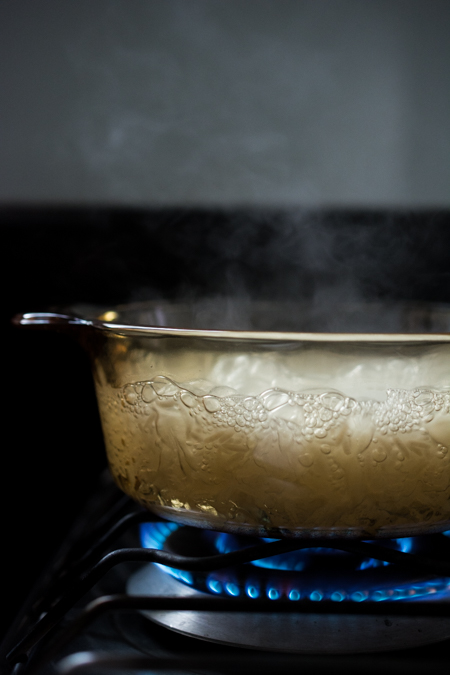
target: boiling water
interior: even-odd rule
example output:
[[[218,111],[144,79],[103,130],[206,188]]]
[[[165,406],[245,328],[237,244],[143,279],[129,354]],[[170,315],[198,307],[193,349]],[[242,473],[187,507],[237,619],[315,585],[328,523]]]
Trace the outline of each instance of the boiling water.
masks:
[[[161,374],[149,380],[129,382],[118,390],[100,388],[99,393],[107,448],[112,472],[121,487],[144,505],[171,509],[170,517],[189,521],[189,515],[204,514],[218,526],[223,522],[268,531],[286,528],[302,534],[391,534],[397,530],[412,533],[424,523],[438,527],[450,519],[450,387],[439,388],[389,389],[376,398],[357,398],[329,388],[302,390],[272,387],[252,395],[244,395],[231,386],[218,386],[202,381],[178,382]]]

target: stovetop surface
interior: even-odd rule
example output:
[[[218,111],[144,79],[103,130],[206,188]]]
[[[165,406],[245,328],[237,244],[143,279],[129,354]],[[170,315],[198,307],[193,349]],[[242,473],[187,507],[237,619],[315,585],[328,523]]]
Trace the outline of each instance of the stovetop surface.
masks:
[[[122,658],[125,662],[118,672],[128,675],[135,671],[132,666],[140,664],[139,673],[146,662],[132,661],[145,656],[158,661],[177,659],[181,668],[171,667],[162,671],[170,675],[185,675],[190,672],[205,675],[227,675],[237,672],[255,672],[256,667],[262,673],[271,673],[282,668],[284,672],[323,673],[336,669],[351,674],[364,672],[370,675],[377,675],[384,671],[422,675],[428,668],[437,675],[447,673],[450,660],[450,640],[410,649],[375,653],[326,655],[320,654],[287,654],[230,647],[186,636],[154,623],[138,612],[115,612],[103,616],[77,637],[56,657],[39,672],[43,675],[55,675],[60,672],[57,663],[65,666],[67,675],[77,672],[74,667],[86,661],[86,668],[79,672],[93,675],[118,666]],[[88,599],[124,590],[130,575],[136,572],[136,565],[122,565],[95,587],[81,605],[85,605]],[[107,654],[106,666],[87,668],[93,654]],[[394,629],[398,618],[390,616],[386,607],[386,618],[380,617],[384,624]],[[159,672],[154,662],[150,667],[143,668],[146,673]],[[205,660],[205,666],[195,664],[197,660]],[[70,614],[76,616],[76,610]]]

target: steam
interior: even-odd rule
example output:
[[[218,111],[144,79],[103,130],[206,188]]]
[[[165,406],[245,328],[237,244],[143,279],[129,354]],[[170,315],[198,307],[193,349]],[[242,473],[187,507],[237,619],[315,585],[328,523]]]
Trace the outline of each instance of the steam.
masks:
[[[427,268],[423,251],[433,243],[431,234],[424,230],[415,238],[411,236],[411,225],[407,214],[403,214],[403,222],[381,213],[331,212],[303,209],[268,210],[263,208],[241,210],[169,212],[157,226],[149,215],[147,227],[167,259],[160,287],[142,287],[131,294],[130,301],[169,299],[188,308],[183,316],[187,326],[201,328],[352,332],[437,332],[449,330],[449,309],[424,303],[424,272]],[[177,319],[167,307],[164,322],[175,326]],[[172,284],[170,295],[163,283],[170,277]]]

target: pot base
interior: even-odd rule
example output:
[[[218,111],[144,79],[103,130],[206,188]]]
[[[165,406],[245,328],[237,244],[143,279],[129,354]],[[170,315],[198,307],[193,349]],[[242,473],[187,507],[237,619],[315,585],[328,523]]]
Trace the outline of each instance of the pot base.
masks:
[[[143,506],[162,519],[192,527],[247,536],[264,537],[279,539],[317,539],[321,538],[361,540],[370,539],[393,539],[407,537],[413,537],[431,534],[439,534],[450,530],[450,519],[442,520],[432,524],[425,522],[408,525],[403,524],[382,526],[375,533],[360,527],[321,527],[307,528],[303,527],[291,528],[269,528],[226,520],[210,513],[205,517],[205,513],[154,504],[150,505],[140,502]]]

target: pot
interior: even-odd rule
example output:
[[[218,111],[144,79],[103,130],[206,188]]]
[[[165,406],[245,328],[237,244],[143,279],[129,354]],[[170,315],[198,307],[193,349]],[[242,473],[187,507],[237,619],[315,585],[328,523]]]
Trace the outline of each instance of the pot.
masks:
[[[246,303],[241,315],[228,305],[213,301],[206,305],[140,304],[100,312],[84,311],[73,314],[25,314],[15,318],[18,325],[51,327],[75,332],[90,354],[109,464],[117,485],[141,505],[168,519],[195,526],[270,537],[310,537],[369,538],[411,536],[450,529],[450,314],[448,307],[367,305],[346,305],[333,311],[350,330],[336,333],[334,319],[324,323],[313,304]],[[383,320],[389,332],[373,332]],[[425,324],[432,333],[416,330]]]

